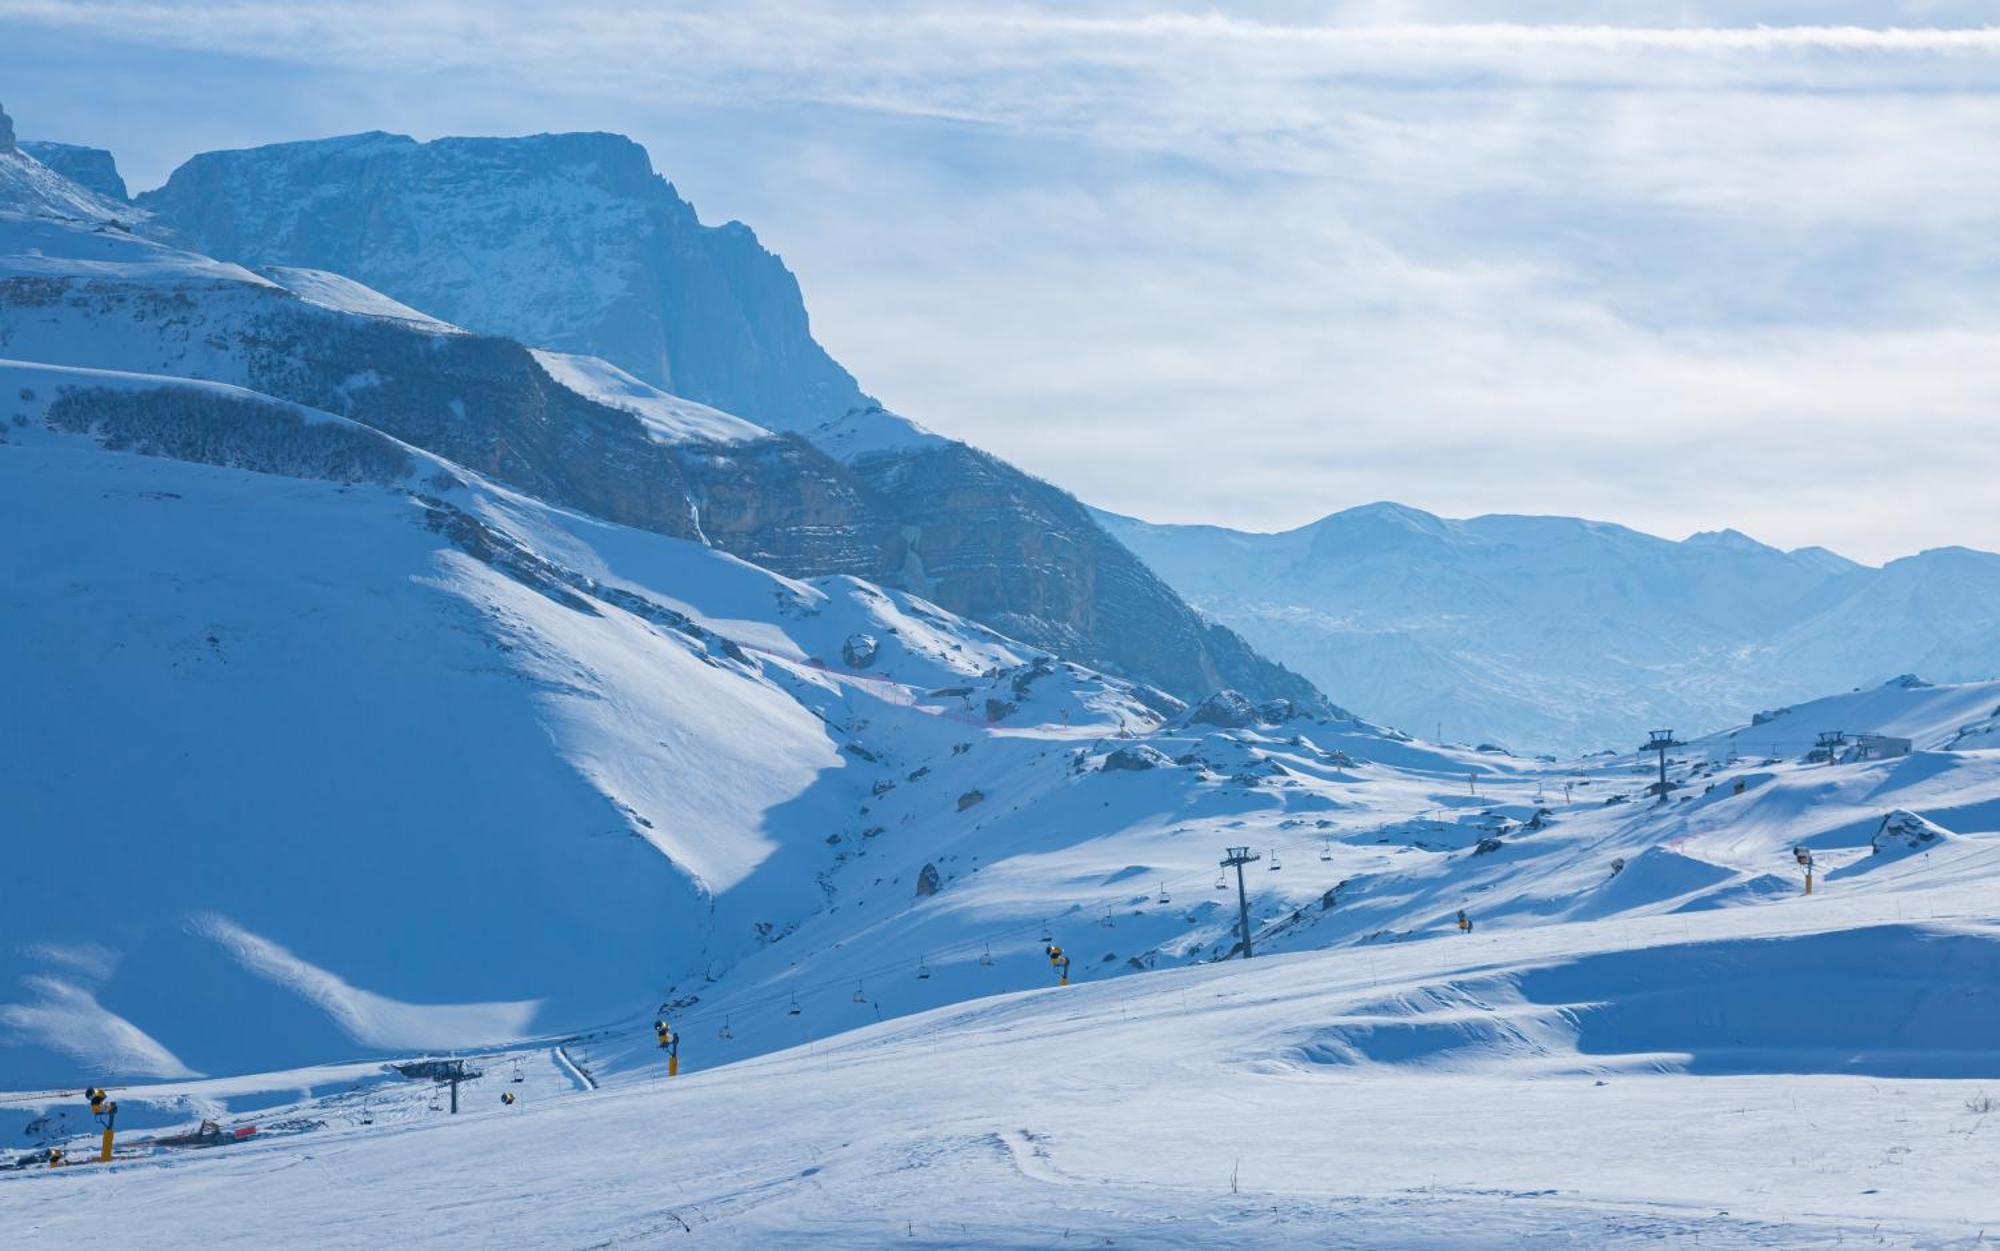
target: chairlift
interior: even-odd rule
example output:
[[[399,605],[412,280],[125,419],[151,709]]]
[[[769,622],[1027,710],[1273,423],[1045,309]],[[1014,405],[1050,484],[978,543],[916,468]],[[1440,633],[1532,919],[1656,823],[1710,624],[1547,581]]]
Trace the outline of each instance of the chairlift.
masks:
[[[980,965],[984,967],[993,967],[994,961],[990,952],[990,943],[984,945],[985,947],[979,960]]]
[[[718,1032],[718,1038],[722,1040],[732,1040],[734,1036],[729,1024],[729,1018],[726,1014],[725,1020]]]
[[[1278,871],[1282,868],[1276,848],[1271,849],[1271,859],[1268,867],[1268,871]]]
[[[1107,904],[1105,907],[1105,912],[1100,924],[1106,928],[1115,928],[1115,922],[1113,917],[1111,905]]]
[[[801,1014],[801,1008],[797,1001],[795,993],[791,995],[787,1015],[792,1016],[797,1016]]]
[[[1045,944],[1053,941],[1052,933],[1048,923],[1045,919],[1042,924],[1040,941]]]
[[[862,983],[857,980],[857,985],[851,997],[852,1001],[857,1004],[864,1004],[868,1002]]]
[[[525,1081],[521,1059],[517,1058],[513,1061],[511,1079],[511,1083],[521,1083]]]
[[[1329,862],[1334,858],[1331,849],[1330,838],[1324,840],[1322,849],[1319,855],[1319,859],[1324,862]]]
[[[1171,903],[1171,900],[1167,890],[1166,883],[1162,881],[1160,890],[1157,902],[1161,905],[1167,905]]]
[[[1219,869],[1217,879],[1214,885],[1214,889],[1219,890],[1227,890],[1227,885],[1224,872]]]
[[[920,958],[917,975],[918,980],[928,980],[931,976],[931,972],[921,955]]]

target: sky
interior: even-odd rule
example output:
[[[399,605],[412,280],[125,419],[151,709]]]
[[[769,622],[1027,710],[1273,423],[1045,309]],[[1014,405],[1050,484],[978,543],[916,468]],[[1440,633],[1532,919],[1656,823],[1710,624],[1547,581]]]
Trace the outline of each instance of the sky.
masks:
[[[430,137],[587,129],[630,133],[708,221],[744,220],[799,273],[818,338],[892,409],[991,450],[1103,507],[1153,520],[1279,530],[1382,498],[1453,516],[1519,511],[1600,517],[1671,537],[1730,526],[1782,547],[1821,544],[1871,563],[1941,545],[2000,545],[2000,10],[1955,0],[1355,0],[1339,2],[697,0],[680,4],[487,0],[0,0],[0,96],[22,135],[110,147],[135,190],[156,185],[193,152],[373,129]]]

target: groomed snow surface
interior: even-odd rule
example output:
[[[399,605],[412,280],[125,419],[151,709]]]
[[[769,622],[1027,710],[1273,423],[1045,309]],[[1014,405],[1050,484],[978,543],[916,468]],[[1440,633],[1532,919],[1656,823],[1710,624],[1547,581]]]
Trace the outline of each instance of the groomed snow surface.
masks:
[[[2000,1020],[2000,946],[1977,889],[1951,888],[1925,897],[1937,920],[1868,924],[1865,910],[1820,897],[1763,908],[1752,921],[1714,913],[1444,937],[1387,948],[1286,956],[1007,995],[929,1012],[747,1062],[666,1080],[657,1064],[615,1075],[593,1092],[563,1081],[548,1053],[486,1058],[458,1119],[423,1106],[424,1089],[406,1082],[367,1108],[346,1095],[303,1109],[328,1127],[210,1151],[16,1174],[0,1182],[0,1209],[17,1246],[380,1246],[388,1244],[559,1246],[1349,1246],[1394,1247],[1979,1245],[1992,1226],[2000,1063],[1989,1043]],[[1936,1080],[1922,1074],[1962,1063],[1977,1080]]]

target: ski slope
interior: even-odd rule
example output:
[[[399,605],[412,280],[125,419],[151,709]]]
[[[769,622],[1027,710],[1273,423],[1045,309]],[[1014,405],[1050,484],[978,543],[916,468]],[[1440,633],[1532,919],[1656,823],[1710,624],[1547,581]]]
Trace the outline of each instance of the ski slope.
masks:
[[[1936,1039],[1987,1036],[2000,1021],[2000,939],[1978,890],[1955,886],[1926,896],[1938,919],[1874,925],[1863,908],[1815,897],[1761,909],[1446,936],[1387,948],[1310,953],[1000,996],[900,1019],[744,1063],[672,1079],[633,1070],[590,1092],[565,1088],[543,1056],[487,1060],[457,1119],[423,1108],[424,1085],[400,1082],[360,1111],[350,1095],[283,1110],[328,1124],[235,1147],[0,1176],[0,1209],[25,1246],[96,1245],[108,1231],[143,1229],[151,1245],[364,1247],[384,1244],[843,1246],[1386,1246],[1393,1247],[1978,1245],[1990,1222],[1993,1114],[1979,1101],[2000,1083],[2000,1058],[1989,1046],[1953,1053]],[[1695,996],[1700,1012],[1659,1011]]]
[[[0,279],[0,625],[0,777],[17,888],[0,914],[0,1218],[5,1245],[788,1245],[1044,1246],[1077,1241],[1197,1246],[1981,1245],[1987,1236],[2000,1018],[2000,683],[1893,682],[1795,705],[1673,748],[1659,799],[1655,759],[1631,749],[1566,761],[1428,743],[1345,715],[1220,692],[1194,707],[854,577],[786,578],[695,541],[607,522],[497,483],[510,447],[582,397],[644,427],[612,488],[651,490],[658,442],[717,456],[763,429],[660,391],[598,359],[498,347],[332,272],[241,268],[141,239],[25,157],[0,168]],[[811,436],[857,466],[941,445],[913,423],[864,405]],[[352,415],[462,425],[463,464],[404,443]],[[121,1154],[94,1165],[84,1083],[115,1088]],[[479,1069],[457,1119],[415,1065],[445,1056]],[[1910,739],[1908,756],[1814,753],[1832,730]],[[306,407],[261,395],[312,359],[333,372]],[[387,352],[452,368],[384,400]],[[516,356],[522,367],[491,409],[464,399]],[[207,1119],[230,1138],[213,1151],[160,1141]],[[681,1076],[665,1080],[651,1022],[679,1030]],[[1217,865],[1231,847],[1252,854],[1241,884]],[[354,349],[325,360],[301,349],[322,334]],[[1069,953],[1071,986],[1054,986],[1049,944]]]

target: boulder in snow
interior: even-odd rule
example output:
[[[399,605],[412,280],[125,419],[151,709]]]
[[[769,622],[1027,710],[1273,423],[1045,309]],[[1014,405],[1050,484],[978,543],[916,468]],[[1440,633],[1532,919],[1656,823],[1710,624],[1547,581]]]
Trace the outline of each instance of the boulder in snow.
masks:
[[[918,874],[915,890],[916,897],[926,897],[934,895],[941,889],[941,877],[934,863],[926,863]]]
[[[1911,811],[1898,809],[1885,815],[1871,840],[1872,855],[1896,855],[1930,850],[1955,837],[1951,832]]]
[[[842,659],[846,666],[853,669],[866,669],[876,660],[879,650],[879,642],[872,634],[860,632],[849,635],[842,645]]]
[[[1279,725],[1303,715],[1291,699],[1284,698],[1276,698],[1258,705],[1256,709],[1256,720],[1262,724]]]
[[[1133,744],[1120,747],[1108,754],[1100,766],[1101,772],[1120,771],[1142,771],[1173,765],[1173,760],[1164,753],[1150,746],[1142,744]]]
[[[1226,728],[1246,728],[1258,722],[1258,711],[1247,697],[1231,688],[1215,692],[1200,702],[1188,715],[1188,723],[1211,725]]]

